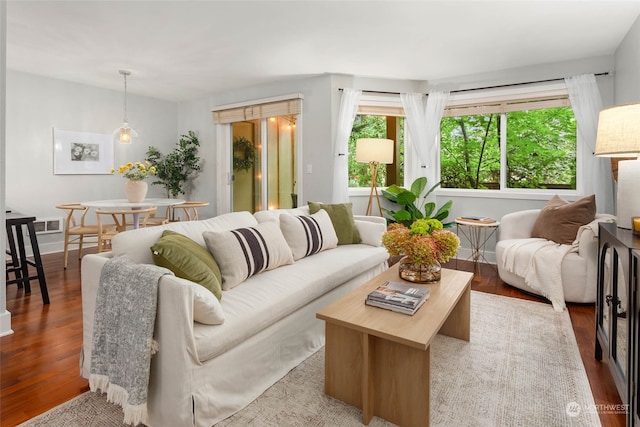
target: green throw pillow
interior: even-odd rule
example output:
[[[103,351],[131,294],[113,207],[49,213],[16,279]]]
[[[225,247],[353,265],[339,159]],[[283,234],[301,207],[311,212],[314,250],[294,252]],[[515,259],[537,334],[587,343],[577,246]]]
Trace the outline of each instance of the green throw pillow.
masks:
[[[222,297],[221,272],[215,260],[209,251],[188,237],[170,230],[165,230],[160,238],[151,248],[153,259],[155,264],[169,269],[177,276],[199,284],[211,291],[220,301]]]
[[[311,215],[322,209],[326,210],[334,227],[338,240],[338,245],[354,244],[361,243],[361,238],[358,229],[356,228],[352,212],[352,203],[334,204],[325,204],[314,202],[308,202],[309,209]]]

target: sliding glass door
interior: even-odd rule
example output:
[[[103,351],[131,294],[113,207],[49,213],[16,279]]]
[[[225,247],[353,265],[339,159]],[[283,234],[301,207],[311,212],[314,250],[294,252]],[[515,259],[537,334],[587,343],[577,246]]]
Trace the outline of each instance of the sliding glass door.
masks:
[[[288,208],[297,207],[296,178],[297,163],[296,148],[296,115],[285,115],[231,123],[233,160],[232,169],[232,211],[246,211],[253,212],[267,209]]]
[[[213,112],[214,121],[217,125],[217,149],[218,163],[217,202],[219,214],[235,211],[244,211],[255,212],[261,210],[297,207],[302,177],[299,165],[299,157],[302,151],[299,136],[301,132],[300,125],[302,121],[302,93],[277,97],[218,107]]]

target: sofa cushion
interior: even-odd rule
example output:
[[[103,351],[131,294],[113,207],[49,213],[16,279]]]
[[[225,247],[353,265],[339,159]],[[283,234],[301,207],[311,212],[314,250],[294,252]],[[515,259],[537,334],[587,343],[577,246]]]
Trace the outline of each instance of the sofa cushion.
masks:
[[[281,220],[279,219],[282,214],[293,215],[308,215],[310,214],[308,206],[303,206],[298,208],[284,209],[273,209],[258,211],[253,214],[256,219],[259,223],[266,222],[273,222],[279,225]]]
[[[164,230],[160,239],[150,248],[152,253],[154,263],[159,266],[167,268],[170,270],[178,277],[186,279],[201,285],[210,291],[218,300],[222,297],[221,274],[219,267],[209,251],[188,237],[176,232],[169,230]]]
[[[321,251],[337,247],[338,239],[328,214],[325,210],[321,210],[312,215],[306,216],[295,216],[283,213],[280,217],[280,228],[292,252],[294,260],[315,254]]]
[[[580,227],[591,222],[595,217],[596,212],[595,195],[588,196],[572,203],[570,203],[557,195],[555,195],[541,210],[535,222],[531,233],[531,237],[538,238],[542,238],[553,241],[560,244],[572,244],[576,238],[577,232]]]
[[[242,343],[264,329],[342,284],[387,261],[388,255],[384,248],[365,245],[344,245],[332,250],[323,251],[313,256],[301,259],[293,264],[285,266],[253,276],[240,285],[226,292],[221,303],[226,319],[223,325],[212,327],[194,324],[194,333],[198,358],[202,363],[219,355]]]
[[[290,264],[294,262],[291,250],[278,226],[270,221],[250,227],[220,232],[205,231],[203,235],[206,244],[220,268],[222,275],[222,290],[228,290],[254,275],[283,265]]]
[[[112,251],[114,256],[126,256],[138,263],[150,264],[154,263],[150,247],[161,238],[163,231],[168,229],[184,235],[195,241],[203,247],[206,247],[202,233],[206,231],[221,231],[244,227],[249,227],[259,223],[250,212],[234,212],[203,220],[195,221],[181,221],[153,227],[146,227],[119,233],[112,238]]]
[[[352,210],[352,203],[332,204],[326,204],[314,202],[308,202],[310,214],[313,214],[322,209],[326,210],[333,224],[338,240],[338,245],[353,244],[361,243],[361,239],[358,230],[355,225]]]

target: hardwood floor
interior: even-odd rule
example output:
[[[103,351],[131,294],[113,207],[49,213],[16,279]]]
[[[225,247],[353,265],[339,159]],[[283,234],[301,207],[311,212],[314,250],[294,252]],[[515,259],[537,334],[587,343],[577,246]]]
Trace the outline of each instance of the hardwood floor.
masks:
[[[12,327],[14,334],[0,338],[1,369],[0,374],[0,426],[8,427],[17,425],[88,390],[88,382],[79,375],[79,355],[82,339],[82,323],[79,262],[76,251],[70,253],[68,270],[62,269],[62,253],[43,256],[44,265],[51,302],[50,306],[43,306],[37,285],[33,289],[32,294],[27,296],[14,285],[9,285],[7,292],[7,308],[12,314]],[[594,360],[595,331],[594,305],[570,304],[569,311],[579,348],[587,373],[596,404],[605,406],[621,403],[606,364]],[[506,285],[498,278],[494,267],[482,264],[480,274],[475,275],[472,285],[473,290],[517,298],[539,301],[546,301]],[[625,426],[625,415],[600,411],[601,424],[606,427]],[[472,263],[458,262],[458,268],[471,271]],[[455,260],[444,266],[455,269]]]

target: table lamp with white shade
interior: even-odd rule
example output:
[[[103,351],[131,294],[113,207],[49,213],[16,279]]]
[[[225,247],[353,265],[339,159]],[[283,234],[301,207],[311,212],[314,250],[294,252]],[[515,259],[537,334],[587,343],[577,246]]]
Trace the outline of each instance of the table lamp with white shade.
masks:
[[[382,216],[382,211],[376,183],[378,170],[380,164],[389,164],[393,163],[394,151],[394,141],[389,139],[366,138],[356,140],[356,161],[360,163],[369,163],[372,177],[371,180],[371,186],[368,205],[366,215],[371,215],[373,207],[373,195],[375,194],[379,208],[380,216]]]
[[[640,104],[628,104],[603,109],[599,115],[595,152],[595,156],[610,157],[621,157],[626,158],[633,157],[637,159],[623,160],[618,163],[617,214],[617,227],[627,229],[634,229],[631,217],[640,216],[640,162],[637,158],[640,153]]]

